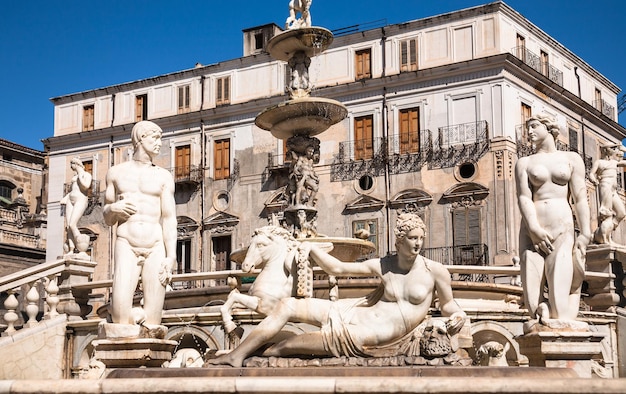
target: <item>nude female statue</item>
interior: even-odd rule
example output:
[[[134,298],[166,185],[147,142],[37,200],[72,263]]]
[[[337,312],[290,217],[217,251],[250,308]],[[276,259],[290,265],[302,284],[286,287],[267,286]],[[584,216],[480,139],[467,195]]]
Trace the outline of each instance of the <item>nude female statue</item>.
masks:
[[[82,162],[79,158],[72,158],[70,162],[70,167],[75,173],[71,181],[71,188],[68,194],[63,197],[60,203],[65,206],[65,216],[67,239],[67,244],[65,245],[66,253],[73,253],[79,242],[81,234],[77,223],[84,213],[88,206],[88,194],[92,181],[92,175],[86,171]]]
[[[556,137],[559,132],[559,127],[554,118],[546,114],[539,114],[528,119],[527,124],[530,139],[536,147],[536,153],[518,160],[515,170],[519,206],[523,219],[520,234],[520,265],[526,306],[533,317],[539,318],[540,322],[548,326],[566,321],[574,321],[578,313],[581,287],[584,276],[584,258],[591,235],[590,224],[590,213],[587,199],[584,164],[581,157],[575,152],[565,152],[556,150]],[[580,233],[577,237],[574,230],[574,222],[569,200],[571,196]],[[548,298],[544,298],[544,288],[547,284]]]
[[[371,259],[361,263],[342,262],[328,254],[312,243],[303,242],[300,248],[308,248],[312,259],[329,274],[340,276],[377,276],[382,280],[379,289],[367,297],[358,299],[346,299],[335,301],[313,298],[284,298],[238,347],[231,352],[210,360],[207,364],[242,366],[244,359],[277,334],[287,322],[303,322],[321,327],[320,331],[309,332],[291,337],[268,348],[263,354],[269,356],[311,355],[316,356],[368,356],[370,348],[388,344],[411,333],[425,318],[436,293],[439,298],[441,311],[446,316],[452,316],[449,330],[453,333],[458,332],[464,323],[465,315],[453,299],[449,273],[443,265],[419,255],[425,236],[425,226],[416,214],[407,213],[399,215],[395,231],[397,254],[388,257]]]

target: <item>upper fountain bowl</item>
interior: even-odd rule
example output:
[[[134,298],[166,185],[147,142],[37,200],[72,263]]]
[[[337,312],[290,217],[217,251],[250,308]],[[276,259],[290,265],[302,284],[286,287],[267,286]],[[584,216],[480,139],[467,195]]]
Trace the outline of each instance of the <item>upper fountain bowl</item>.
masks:
[[[254,123],[260,128],[269,131],[278,139],[287,139],[296,135],[314,136],[325,131],[331,126],[346,118],[347,114],[347,110],[345,106],[336,100],[318,97],[303,97],[284,102],[266,109],[257,116]]]
[[[333,40],[333,35],[329,30],[319,27],[304,27],[300,28],[287,30],[273,37],[268,43],[266,49],[274,59],[288,61],[298,52],[304,52],[310,58],[315,56],[326,50]]]

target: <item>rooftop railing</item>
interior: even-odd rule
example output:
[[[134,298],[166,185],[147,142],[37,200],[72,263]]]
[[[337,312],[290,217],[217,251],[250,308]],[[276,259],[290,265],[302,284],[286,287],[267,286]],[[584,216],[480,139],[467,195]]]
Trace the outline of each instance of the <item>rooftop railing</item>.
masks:
[[[549,78],[552,82],[556,83],[560,86],[563,86],[563,72],[558,69],[546,61],[542,61],[541,57],[529,50],[524,46],[517,46],[512,49],[511,53],[536,71]]]

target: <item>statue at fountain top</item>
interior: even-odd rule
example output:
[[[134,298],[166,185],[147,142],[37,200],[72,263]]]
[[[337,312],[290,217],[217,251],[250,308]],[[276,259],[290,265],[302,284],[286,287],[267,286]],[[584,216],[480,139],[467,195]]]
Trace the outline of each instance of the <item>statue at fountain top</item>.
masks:
[[[596,185],[600,202],[598,217],[598,227],[594,234],[594,241],[599,244],[612,244],[612,233],[626,216],[626,208],[618,192],[618,167],[626,167],[626,161],[623,157],[626,150],[625,146],[619,144],[608,144],[601,147],[602,157],[594,162],[590,171],[589,177],[590,181]]]
[[[114,252],[115,269],[113,277],[111,308],[112,323],[131,325],[138,322],[146,327],[160,325],[166,287],[171,279],[171,272],[176,262],[177,225],[174,194],[174,181],[169,171],[154,165],[153,160],[160,153],[162,131],[158,125],[148,121],[140,121],[133,127],[131,137],[134,149],[132,160],[110,167],[106,177],[104,219],[109,226],[117,225]],[[142,280],[143,298],[143,310],[133,307],[133,298],[140,276]]]
[[[586,248],[590,240],[590,210],[588,205],[584,163],[578,153],[558,151],[556,147],[556,139],[559,133],[559,126],[554,117],[547,114],[539,114],[527,120],[529,137],[536,148],[536,153],[519,159],[515,168],[518,202],[523,220],[520,232],[520,266],[526,306],[533,317],[539,319],[539,323],[550,329],[566,329],[577,330],[587,328],[585,323],[576,321],[584,273]],[[575,235],[570,196],[572,200],[580,235]],[[547,284],[548,296],[543,295]]]
[[[295,29],[305,27],[310,27],[312,26],[311,22],[310,7],[312,3],[312,0],[289,0],[289,16],[286,21],[285,26],[286,29]],[[300,13],[300,18],[297,18],[297,13]]]

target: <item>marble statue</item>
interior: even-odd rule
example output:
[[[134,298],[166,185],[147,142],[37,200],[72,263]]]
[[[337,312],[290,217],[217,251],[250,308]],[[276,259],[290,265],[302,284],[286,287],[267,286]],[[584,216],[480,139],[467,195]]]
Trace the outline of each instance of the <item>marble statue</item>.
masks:
[[[235,288],[229,295],[225,303],[221,306],[220,310],[225,331],[230,334],[237,328],[232,318],[231,309],[235,306],[243,306],[264,315],[269,314],[281,299],[294,296],[293,286],[294,278],[292,273],[296,272],[296,268],[299,244],[290,232],[283,228],[276,226],[266,226],[255,230],[242,265],[243,272],[249,272],[256,268],[262,269],[250,288],[247,294],[242,294]]]
[[[293,29],[312,26],[311,22],[310,7],[312,3],[312,0],[289,0],[289,16],[286,21],[285,26],[286,29]],[[300,14],[300,18],[296,18],[298,13]]]
[[[92,181],[92,175],[86,171],[82,162],[79,158],[72,158],[70,162],[70,167],[74,173],[71,182],[71,190],[61,199],[60,203],[65,206],[65,218],[67,242],[64,246],[65,253],[73,254],[79,246],[79,254],[85,254],[89,244],[89,236],[85,234],[81,234],[78,225],[78,220],[82,217],[88,206],[88,194]]]
[[[375,291],[366,297],[333,301],[327,299],[290,297],[281,299],[271,313],[231,352],[206,361],[210,365],[227,365],[242,367],[245,358],[270,341],[289,322],[304,322],[320,327],[319,331],[308,332],[290,337],[267,348],[262,355],[284,357],[301,355],[325,357],[336,356],[356,356],[369,357],[376,353],[376,348],[398,342],[402,338],[413,336],[415,329],[425,320],[436,293],[442,314],[450,317],[446,329],[451,335],[459,332],[467,317],[453,298],[450,275],[442,264],[425,258],[419,254],[425,238],[425,225],[415,213],[404,213],[399,215],[395,230],[397,254],[381,258],[370,259],[361,263],[341,262],[311,242],[302,242],[300,248],[309,253],[309,257],[330,275],[345,276],[375,276],[380,278],[381,284]]]
[[[626,167],[626,160],[623,159],[626,148],[620,144],[609,144],[601,147],[601,158],[594,162],[590,171],[589,178],[597,187],[600,204],[598,212],[598,227],[594,233],[594,242],[600,244],[612,244],[612,233],[626,216],[626,208],[620,196],[617,191],[618,187],[617,177],[618,177],[618,167]]]
[[[159,154],[162,142],[162,130],[154,123],[147,121],[141,121],[134,126],[131,133],[133,148],[132,160],[111,167],[106,176],[106,186],[104,212],[105,222],[111,226],[116,225],[114,249],[114,268],[110,311],[113,323],[124,324],[133,324],[138,323],[147,325],[160,325],[166,287],[171,279],[171,272],[176,262],[177,222],[175,210],[174,183],[172,175],[166,170],[155,165],[152,160]],[[140,276],[143,293],[143,309],[133,308],[133,298]]]
[[[319,163],[320,157],[319,147],[320,143],[319,139],[313,137],[297,136],[289,139],[287,145],[293,157],[290,166],[289,183],[287,189],[290,205],[297,206],[303,205],[311,207],[315,206],[317,193],[319,190],[319,178],[314,169],[314,165]]]
[[[576,152],[557,151],[556,140],[559,133],[559,127],[552,115],[540,114],[527,119],[529,137],[536,150],[534,154],[519,159],[515,168],[518,201],[523,221],[520,231],[520,266],[526,307],[532,316],[545,326],[556,328],[573,328],[579,324],[575,320],[578,314],[581,289],[584,275],[586,249],[591,237],[590,222],[590,211],[587,199],[584,162]],[[575,234],[570,198],[571,198],[580,234]],[[547,299],[544,293],[547,285]]]

